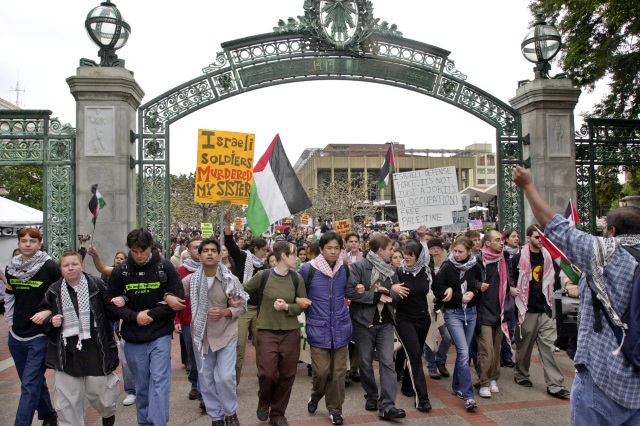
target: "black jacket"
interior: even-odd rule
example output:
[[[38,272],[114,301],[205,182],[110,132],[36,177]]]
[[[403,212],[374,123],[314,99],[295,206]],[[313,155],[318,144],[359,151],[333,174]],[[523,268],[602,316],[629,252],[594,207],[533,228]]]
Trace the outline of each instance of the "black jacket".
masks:
[[[462,296],[461,285],[466,279],[467,285],[467,291],[473,292],[474,296],[471,301],[466,306],[471,307],[476,306],[480,287],[480,283],[477,279],[479,272],[477,265],[465,272],[463,279],[460,278],[460,271],[448,260],[441,265],[438,273],[435,278],[433,288],[434,296],[439,300],[443,300],[445,291],[452,287],[453,293],[451,300],[443,303],[444,309],[458,309],[462,308]]]
[[[106,309],[109,299],[106,288],[99,278],[85,273],[88,283],[91,315],[96,327],[97,336],[92,335],[92,339],[95,339],[101,359],[95,361],[101,363],[103,374],[107,375],[114,371],[119,364],[118,351],[114,338],[114,332]],[[53,327],[51,320],[53,316],[62,313],[61,291],[62,279],[60,279],[50,286],[37,310],[52,310],[52,315],[43,323],[43,328],[49,336],[49,342],[45,362],[48,368],[64,371],[66,364],[66,353],[62,337],[62,327]]]
[[[236,275],[242,284],[244,284],[244,273],[247,260],[247,253],[246,253],[238,247],[232,235],[223,234],[224,236],[224,244],[228,251],[230,259],[234,262],[234,267],[232,272]],[[257,306],[258,302],[258,296],[257,291],[250,294],[250,298],[247,303],[249,305]],[[268,265],[264,265],[259,268],[254,268],[253,275],[254,275],[261,270],[268,269]]]
[[[154,249],[150,260],[145,265],[138,265],[129,253],[128,259],[114,268],[110,276],[108,286],[109,297],[126,296],[125,306],[119,308],[110,302],[106,307],[113,316],[124,320],[122,324],[121,334],[125,341],[135,343],[148,343],[160,337],[173,334],[175,312],[163,301],[167,292],[184,299],[184,290],[180,276],[170,261],[160,257],[158,251]],[[153,320],[150,324],[143,326],[138,325],[137,320],[138,313],[148,309],[148,314]]]

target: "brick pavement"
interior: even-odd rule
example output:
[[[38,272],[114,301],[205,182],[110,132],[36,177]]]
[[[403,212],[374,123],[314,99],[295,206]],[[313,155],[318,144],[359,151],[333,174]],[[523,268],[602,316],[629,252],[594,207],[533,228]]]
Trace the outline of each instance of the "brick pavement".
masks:
[[[346,425],[377,425],[393,423],[407,425],[470,425],[502,425],[569,424],[569,402],[549,397],[546,393],[539,357],[534,353],[531,371],[534,388],[524,388],[513,383],[513,369],[502,368],[502,378],[498,382],[501,392],[490,399],[477,398],[479,409],[473,413],[468,413],[464,410],[462,401],[451,394],[451,378],[427,381],[433,409],[430,413],[420,413],[412,407],[412,400],[398,392],[397,406],[407,411],[407,419],[391,422],[382,422],[375,413],[364,411],[364,393],[360,385],[355,383],[346,389],[346,398],[343,410]],[[174,338],[172,352],[171,425],[211,425],[209,417],[200,413],[197,401],[190,401],[187,397],[190,388],[185,371],[181,363],[178,341]],[[7,327],[4,318],[0,318],[0,405],[0,426],[12,425],[20,393],[20,384],[7,347]],[[322,400],[315,415],[308,414],[306,408],[311,386],[306,368],[300,363],[287,414],[291,426],[327,426],[331,424]],[[238,391],[239,406],[238,415],[242,425],[267,426],[266,422],[260,422],[255,418],[257,383],[254,348],[248,343],[245,365]],[[120,404],[116,415],[116,425],[136,425],[135,406],[125,407]],[[565,386],[570,389],[574,374],[571,360],[563,353],[559,353],[558,358],[566,378]],[[96,412],[87,405],[86,424],[99,426],[101,423]],[[452,349],[448,361],[448,367],[452,371],[455,354]],[[46,374],[51,390],[53,384],[51,370]],[[124,392],[120,397],[120,403],[124,398]],[[35,420],[34,425],[41,424]]]

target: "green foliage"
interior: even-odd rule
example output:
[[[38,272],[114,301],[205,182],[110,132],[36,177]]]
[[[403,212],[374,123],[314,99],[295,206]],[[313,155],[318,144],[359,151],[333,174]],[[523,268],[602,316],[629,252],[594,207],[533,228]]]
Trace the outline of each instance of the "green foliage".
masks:
[[[43,210],[43,182],[44,168],[41,166],[0,166],[0,184],[5,186],[8,192],[6,198],[39,210]]]
[[[640,167],[625,167],[625,177],[626,181],[622,190],[623,196],[636,195],[640,195]]]
[[[640,2],[628,0],[576,0],[569,2],[562,0],[534,0],[530,5],[531,11],[540,11],[548,21],[555,24],[562,36],[564,46],[559,57],[560,66],[578,86],[593,90],[597,82],[606,76],[610,78],[609,91],[599,103],[595,105],[591,115],[604,118],[638,118],[640,114],[640,18]]]
[[[618,174],[620,173],[619,167],[615,166],[601,166],[596,169],[596,183],[595,187],[596,195],[597,211],[601,211],[601,209],[607,209],[613,206],[617,206],[618,199],[622,198],[622,191],[623,187],[619,180]]]

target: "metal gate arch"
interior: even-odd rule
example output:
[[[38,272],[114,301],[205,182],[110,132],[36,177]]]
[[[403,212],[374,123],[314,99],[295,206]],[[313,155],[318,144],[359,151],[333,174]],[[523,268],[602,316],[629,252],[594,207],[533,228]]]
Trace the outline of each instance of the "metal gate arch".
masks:
[[[75,154],[76,132],[70,125],[61,123],[57,118],[51,118],[52,111],[47,110],[0,110],[0,166],[44,166],[43,199],[43,222],[44,248],[54,259],[58,259],[62,253],[75,247]]]
[[[306,0],[305,16],[280,22],[273,32],[223,43],[214,63],[203,69],[204,74],[174,88],[141,106],[138,111],[138,157],[131,165],[139,164],[139,223],[164,242],[169,241],[169,156],[170,124],[204,107],[246,92],[275,85],[306,81],[331,80],[362,81],[388,85],[417,92],[458,107],[495,127],[498,159],[499,218],[502,226],[523,229],[524,220],[522,192],[511,182],[511,173],[514,167],[523,163],[521,120],[519,113],[504,102],[466,81],[467,76],[456,69],[446,50],[417,41],[403,38],[397,27],[373,18],[373,9],[370,1],[358,0],[354,16],[358,23],[353,34],[329,34],[325,19],[321,22],[321,1]]]

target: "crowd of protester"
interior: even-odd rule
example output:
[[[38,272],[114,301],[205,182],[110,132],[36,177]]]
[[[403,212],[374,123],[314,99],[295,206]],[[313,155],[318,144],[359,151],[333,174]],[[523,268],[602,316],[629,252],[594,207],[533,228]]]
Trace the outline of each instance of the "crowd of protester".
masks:
[[[618,359],[609,368],[582,338],[559,344],[551,314],[554,291],[564,288],[569,296],[584,298],[591,290],[584,282],[572,283],[559,269],[540,239],[545,224],[587,275],[610,287],[613,278],[630,282],[634,269],[624,266],[627,275],[611,274],[607,268],[623,268],[626,252],[617,252],[619,241],[640,247],[640,209],[623,208],[609,218],[610,235],[599,239],[572,228],[542,200],[528,174],[518,167],[513,180],[524,189],[539,224],[530,225],[523,236],[513,229],[448,234],[422,226],[410,232],[400,232],[396,224],[372,225],[355,224],[344,236],[334,231],[331,222],[316,228],[291,225],[269,235],[255,236],[248,230],[234,230],[227,210],[223,228],[206,238],[197,227],[179,228],[165,257],[147,229],[135,229],[126,236],[127,253],[117,252],[110,267],[102,261],[94,245],[85,250],[102,277],[83,273],[84,252],[64,252],[56,264],[42,248],[42,235],[36,228],[23,228],[18,235],[18,250],[1,279],[7,288],[2,305],[10,328],[9,345],[22,387],[15,425],[30,425],[36,411],[43,425],[84,425],[85,398],[102,417],[102,425],[114,425],[120,386],[115,370],[121,363],[125,394],[123,405],[135,405],[139,425],[166,425],[170,418],[171,336],[179,333],[190,385],[187,398],[198,401],[215,426],[239,426],[236,387],[240,382],[248,341],[255,347],[258,382],[256,417],[273,425],[288,426],[287,408],[300,359],[300,322],[305,324],[311,380],[307,411],[316,414],[322,398],[332,424],[342,425],[346,386],[357,382],[362,386],[366,410],[376,412],[381,420],[403,419],[407,413],[396,405],[398,387],[419,412],[432,411],[427,379],[451,378],[451,390],[467,411],[477,410],[478,400],[500,392],[501,368],[514,368],[514,381],[522,387],[533,387],[530,369],[534,344],[538,347],[547,395],[565,400],[571,396],[556,358],[557,346],[563,346],[576,361],[578,375],[573,386],[572,424],[636,424],[640,417],[639,373]],[[601,393],[603,404],[621,409],[624,421],[617,422],[590,407],[585,395],[576,390]],[[612,263],[598,273],[589,269],[589,244],[596,250],[601,241]],[[601,351],[615,349],[612,330],[592,336]],[[43,376],[47,367],[55,371],[55,395],[52,399]],[[630,296],[611,291],[615,307],[620,308]],[[446,362],[451,344],[455,345],[455,363]],[[592,333],[593,324],[580,324],[582,334]],[[621,389],[603,378],[603,368],[611,381],[621,379]],[[597,314],[588,309],[589,321]]]

